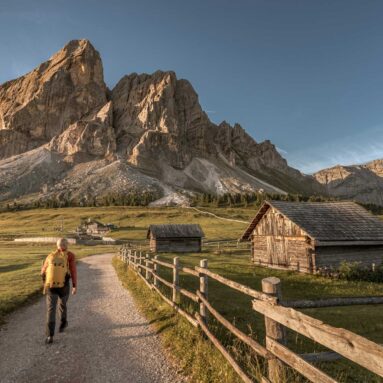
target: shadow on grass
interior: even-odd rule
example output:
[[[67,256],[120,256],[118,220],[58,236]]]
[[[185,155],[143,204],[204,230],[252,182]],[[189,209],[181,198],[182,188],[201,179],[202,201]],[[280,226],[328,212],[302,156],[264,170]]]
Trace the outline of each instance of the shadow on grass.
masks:
[[[20,264],[10,265],[4,266],[0,266],[0,273],[3,273],[10,272],[23,269],[28,267],[29,265],[30,267],[30,263],[24,263]]]

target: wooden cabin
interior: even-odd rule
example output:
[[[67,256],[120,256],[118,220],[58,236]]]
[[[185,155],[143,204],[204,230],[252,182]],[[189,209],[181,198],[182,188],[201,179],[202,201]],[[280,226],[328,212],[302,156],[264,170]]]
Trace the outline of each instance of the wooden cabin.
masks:
[[[101,235],[101,236],[105,235],[111,231],[111,225],[106,225],[98,221],[89,218],[79,226],[76,230],[76,232],[80,235],[88,235],[92,236],[97,235]]]
[[[314,273],[323,269],[337,269],[342,261],[353,262],[360,262],[363,266],[368,266],[381,264],[383,257],[383,221],[371,214],[358,204],[351,202],[299,202],[265,201],[240,239],[242,241],[251,241],[252,258],[255,263],[269,267],[296,270],[303,272]]]
[[[150,225],[147,233],[147,237],[150,241],[150,250],[153,252],[201,252],[202,239],[204,234],[199,224],[162,224],[160,225]]]

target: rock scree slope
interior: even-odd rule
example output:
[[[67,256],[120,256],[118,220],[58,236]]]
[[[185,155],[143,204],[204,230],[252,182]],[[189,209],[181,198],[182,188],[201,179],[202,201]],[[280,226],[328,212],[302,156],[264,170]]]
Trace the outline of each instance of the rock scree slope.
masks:
[[[6,82],[0,86],[0,177],[3,181],[0,185],[0,201],[31,195],[40,198],[60,197],[70,199],[90,198],[110,193],[148,191],[162,197],[168,193],[195,191],[212,193],[265,191],[273,193],[298,192],[312,195],[325,189],[313,177],[304,175],[289,166],[270,141],[256,142],[238,123],[233,126],[224,121],[218,125],[211,122],[199,104],[198,95],[187,80],[179,79],[173,71],[158,71],[152,74],[131,74],[123,77],[111,91],[105,86],[101,57],[88,40],[73,40],[46,62],[20,78]],[[19,183],[18,187],[13,186],[16,179]]]
[[[76,382],[103,383],[107,382],[170,383],[183,382],[182,376],[178,375],[166,356],[159,339],[147,321],[137,310],[129,292],[122,287],[111,264],[111,254],[90,256],[78,262],[79,280],[78,295],[69,297],[68,310],[69,326],[64,333],[55,335],[53,345],[44,345],[45,300],[41,298],[37,303],[21,309],[11,315],[8,322],[0,331],[0,379],[2,383],[44,383],[52,382],[59,383]]]

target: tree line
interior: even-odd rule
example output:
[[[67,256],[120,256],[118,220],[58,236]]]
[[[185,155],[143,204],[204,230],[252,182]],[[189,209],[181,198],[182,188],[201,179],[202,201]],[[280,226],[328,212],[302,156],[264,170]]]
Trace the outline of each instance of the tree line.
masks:
[[[191,202],[192,206],[201,207],[235,207],[260,206],[265,200],[269,200],[307,202],[324,202],[337,200],[334,198],[319,196],[307,196],[296,194],[289,194],[285,195],[279,194],[273,194],[261,192],[254,192],[252,193],[226,193],[221,195],[217,195],[206,193],[197,194],[193,196]]]
[[[30,202],[21,202],[15,201],[12,203],[6,203],[5,210],[10,211],[39,208],[55,208],[78,207],[91,207],[114,206],[147,206],[152,202],[159,198],[158,194],[147,192],[140,193],[136,192],[131,192],[129,193],[113,193],[101,196],[102,197],[89,196],[85,196],[82,198],[71,198],[68,196],[59,196],[48,198],[40,198]]]
[[[72,198],[68,195],[48,198],[40,198],[30,202],[23,202],[15,201],[4,205],[2,211],[10,211],[40,208],[92,207],[113,206],[147,206],[152,202],[161,197],[158,193],[148,192],[131,192],[127,193],[111,193],[99,197],[91,196],[85,196],[81,198]],[[303,202],[323,202],[336,201],[339,199],[332,197],[316,196],[308,196],[297,194],[273,194],[262,192],[254,192],[250,193],[227,193],[219,195],[208,193],[195,193],[189,197],[190,205],[196,207],[211,207],[220,208],[241,207],[245,208],[248,207],[257,208],[266,200],[290,201]],[[372,204],[365,204],[359,203],[374,214],[383,214],[383,207]]]

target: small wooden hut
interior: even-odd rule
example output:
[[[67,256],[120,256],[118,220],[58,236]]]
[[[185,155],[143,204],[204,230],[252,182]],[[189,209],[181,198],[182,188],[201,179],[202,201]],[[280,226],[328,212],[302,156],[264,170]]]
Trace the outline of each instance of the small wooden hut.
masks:
[[[80,235],[104,235],[111,231],[111,229],[110,225],[106,225],[96,220],[94,220],[90,218],[89,218],[79,226],[76,230],[76,232]]]
[[[291,269],[310,273],[314,273],[322,269],[336,269],[342,261],[353,262],[359,262],[364,266],[379,265],[383,259],[383,221],[371,214],[358,204],[351,202],[299,202],[265,201],[240,239],[242,241],[251,241],[252,260],[257,264],[275,268]]]
[[[150,225],[147,233],[147,237],[150,241],[150,250],[154,252],[201,252],[201,245],[204,234],[199,224],[162,224],[160,225]]]

